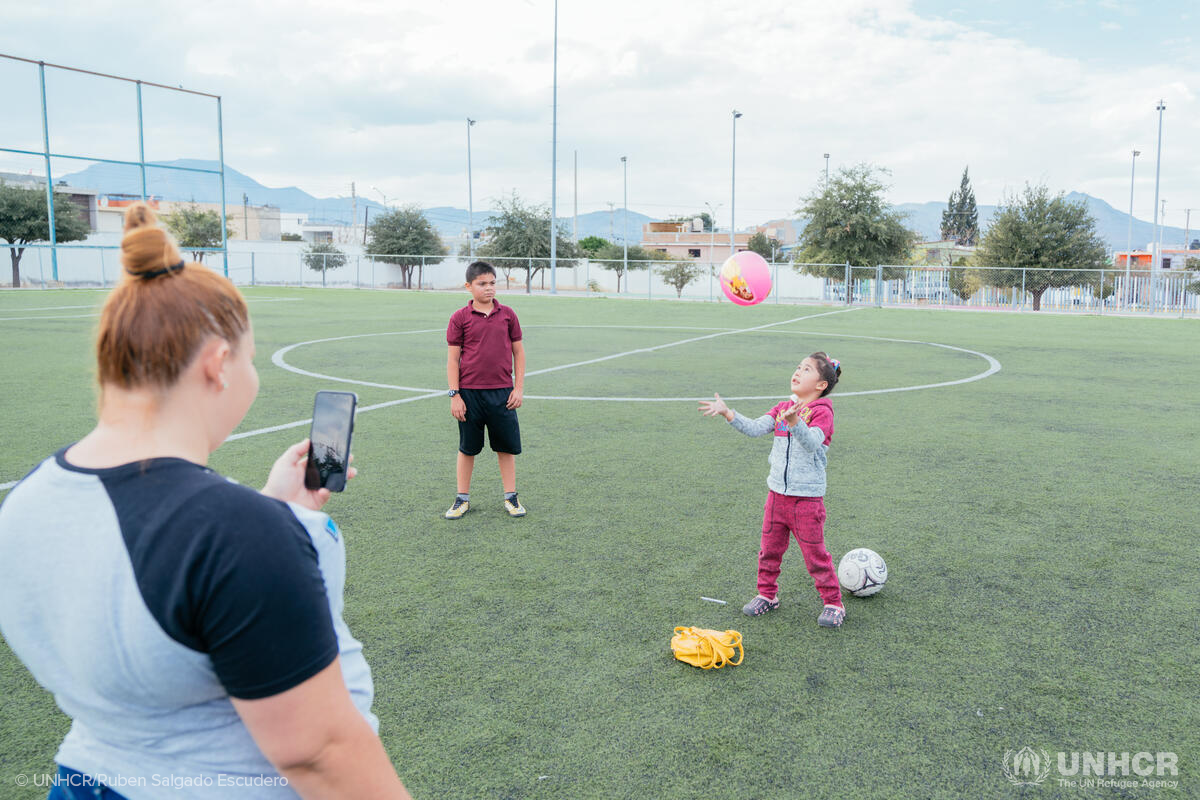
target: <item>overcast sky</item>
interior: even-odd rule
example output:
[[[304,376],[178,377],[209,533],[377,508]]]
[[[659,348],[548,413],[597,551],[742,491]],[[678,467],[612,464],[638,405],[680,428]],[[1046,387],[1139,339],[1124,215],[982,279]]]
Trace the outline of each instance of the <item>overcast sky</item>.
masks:
[[[1129,206],[1131,149],[1139,149],[1134,205],[1137,217],[1152,220],[1158,99],[1165,100],[1161,187],[1168,225],[1184,225],[1184,208],[1193,208],[1192,229],[1200,228],[1200,6],[1192,1],[1057,0],[731,0],[560,0],[558,27],[558,210],[567,217],[574,205],[574,157],[578,151],[578,209],[584,213],[622,204],[621,155],[627,155],[629,208],[655,216],[698,211],[711,202],[723,227],[729,222],[733,108],[745,113],[737,123],[737,224],[790,215],[823,174],[827,151],[833,169],[866,161],[889,169],[892,202],[945,201],[968,164],[979,203],[997,203],[1029,182],[1096,195],[1122,211]],[[0,53],[222,95],[225,163],[272,187],[295,185],[317,196],[349,195],[352,180],[361,195],[426,206],[467,206],[466,117],[478,120],[471,134],[475,208],[512,192],[538,203],[550,203],[553,0],[342,0],[338,3],[270,0],[143,5],[107,0],[4,1]],[[137,158],[135,94],[131,86],[47,70],[52,151]],[[216,158],[216,103],[210,99],[145,89],[147,158]],[[37,68],[0,59],[5,111],[0,116],[0,146],[41,150]],[[0,170],[41,170],[38,160],[0,153]],[[62,162],[55,173],[73,172],[85,164]]]

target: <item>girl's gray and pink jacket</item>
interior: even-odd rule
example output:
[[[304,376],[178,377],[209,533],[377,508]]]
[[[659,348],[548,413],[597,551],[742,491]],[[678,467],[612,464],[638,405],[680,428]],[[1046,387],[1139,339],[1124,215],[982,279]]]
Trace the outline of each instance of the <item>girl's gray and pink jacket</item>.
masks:
[[[769,460],[768,487],[774,492],[785,495],[807,497],[823,497],[826,490],[826,455],[833,433],[833,414],[831,402],[828,398],[819,398],[801,410],[796,425],[789,428],[782,418],[783,411],[795,404],[794,400],[786,400],[776,405],[761,417],[751,419],[735,411],[731,425],[744,434],[755,437],[775,433]]]

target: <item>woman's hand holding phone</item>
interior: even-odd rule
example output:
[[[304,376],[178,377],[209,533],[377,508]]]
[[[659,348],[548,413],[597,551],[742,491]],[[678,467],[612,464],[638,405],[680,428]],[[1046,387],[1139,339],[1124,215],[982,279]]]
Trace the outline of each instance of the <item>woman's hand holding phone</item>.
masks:
[[[305,489],[305,475],[309,445],[309,440],[305,439],[289,448],[274,462],[265,485],[262,490],[262,494],[285,502],[293,502],[313,510],[320,510],[333,494],[326,488],[311,490]],[[357,471],[352,465],[348,470],[347,479],[355,478]],[[353,454],[348,461],[353,462]]]

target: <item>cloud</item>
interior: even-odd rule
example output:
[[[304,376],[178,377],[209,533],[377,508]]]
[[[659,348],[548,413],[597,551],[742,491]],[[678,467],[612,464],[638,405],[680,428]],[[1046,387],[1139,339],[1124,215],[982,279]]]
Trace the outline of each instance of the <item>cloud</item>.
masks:
[[[1168,100],[1163,179],[1179,202],[1200,208],[1200,168],[1187,154],[1188,143],[1200,140],[1200,117],[1193,89],[1200,80],[1193,62],[1086,63],[1025,44],[1004,27],[921,16],[907,0],[787,1],[666,0],[657,2],[560,3],[558,116],[559,212],[573,201],[573,153],[579,151],[580,210],[596,210],[622,198],[621,154],[629,157],[629,205],[652,214],[694,211],[708,201],[729,206],[733,108],[745,113],[737,127],[737,208],[741,222],[789,213],[815,185],[829,151],[834,168],[869,161],[892,169],[895,202],[943,199],[969,163],[979,202],[993,202],[1030,180],[1047,182],[1053,190],[1087,189],[1120,206],[1128,202],[1128,149],[1153,150],[1156,98]],[[507,3],[340,2],[335,9],[313,2],[213,3],[134,15],[123,6],[76,3],[52,18],[32,5],[15,10],[0,39],[0,50],[222,94],[228,163],[270,185],[297,185],[315,194],[346,194],[351,180],[424,205],[466,205],[466,116],[480,120],[471,135],[475,202],[517,191],[535,203],[550,200],[552,2]],[[156,142],[182,141],[190,152],[210,144],[211,112],[181,111],[182,123],[156,117]],[[104,140],[103,109],[94,105],[92,127],[62,134],[80,142]]]

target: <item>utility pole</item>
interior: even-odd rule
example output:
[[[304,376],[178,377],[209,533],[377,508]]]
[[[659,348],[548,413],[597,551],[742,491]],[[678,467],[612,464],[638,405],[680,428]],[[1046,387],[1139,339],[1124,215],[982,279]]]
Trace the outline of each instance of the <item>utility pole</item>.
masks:
[[[1184,250],[1190,253],[1190,211],[1193,210],[1189,208],[1185,210],[1185,227]],[[1186,264],[1186,258],[1189,256],[1185,256],[1185,266]]]
[[[1133,214],[1134,184],[1134,176],[1136,165],[1136,159],[1141,152],[1137,150],[1132,150],[1131,169],[1131,179],[1130,206],[1127,238],[1126,261],[1125,286],[1126,301],[1127,305],[1132,303],[1132,292],[1130,284],[1130,272],[1132,257],[1132,236]]]
[[[722,204],[718,204],[714,207],[711,203],[706,201],[705,205],[709,213],[710,240],[709,261],[711,265],[713,262],[715,247],[715,232],[717,227],[716,222],[716,211],[720,208]]]
[[[732,256],[736,253],[735,238],[735,220],[736,178],[736,122],[743,114],[735,109],[732,112],[732,150],[731,173],[731,216],[730,239],[730,255]]]
[[[244,239],[249,240],[248,217],[248,196],[244,191],[243,196],[243,207],[244,211],[243,216],[243,226],[244,228],[243,233]]]
[[[624,187],[623,194],[623,271],[626,276],[626,289],[629,290],[628,271],[627,218],[628,214],[627,191],[627,156],[621,156],[620,160],[623,166],[623,173],[624,177],[623,182]]]
[[[1156,214],[1155,225],[1155,243],[1152,247],[1156,252],[1152,255],[1150,280],[1151,292],[1150,309],[1153,313],[1156,303],[1157,279],[1156,273],[1161,264],[1161,253],[1157,243],[1160,238],[1158,223],[1159,219],[1157,215],[1159,202],[1160,173],[1161,169],[1161,148],[1163,113],[1166,107],[1164,102],[1161,98],[1156,107],[1159,118],[1156,162],[1155,195],[1152,211]]]
[[[1161,201],[1161,211],[1159,219],[1160,221],[1158,242],[1159,256],[1160,268],[1162,263],[1162,241],[1165,234],[1165,208],[1167,200],[1164,197]]]
[[[469,257],[473,260],[474,256],[473,204],[472,169],[471,158],[471,127],[477,122],[468,117],[466,130],[467,136],[468,187],[468,228],[467,232]]]
[[[557,238],[557,87],[558,15],[558,0],[554,1],[553,75],[552,150],[552,175],[551,198],[550,231],[550,263],[551,283],[550,294],[557,294],[556,282]]]

